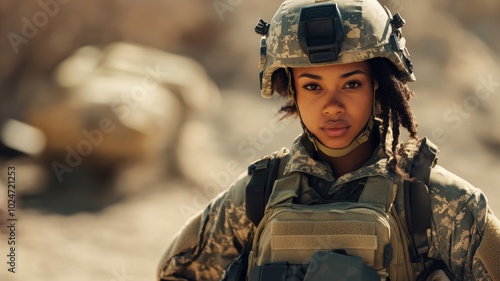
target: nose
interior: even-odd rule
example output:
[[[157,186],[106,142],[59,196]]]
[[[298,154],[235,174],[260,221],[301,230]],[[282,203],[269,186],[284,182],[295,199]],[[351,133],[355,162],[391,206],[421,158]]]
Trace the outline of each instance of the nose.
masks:
[[[335,115],[343,113],[345,111],[345,107],[341,97],[341,95],[340,91],[336,90],[331,90],[328,94],[324,96],[324,101],[321,101],[324,103],[323,110],[323,114],[328,115],[335,116]]]

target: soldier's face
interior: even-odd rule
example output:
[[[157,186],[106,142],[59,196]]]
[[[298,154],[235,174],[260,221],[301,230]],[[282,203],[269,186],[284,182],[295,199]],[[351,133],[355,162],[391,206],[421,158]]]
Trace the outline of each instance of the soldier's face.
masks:
[[[296,94],[296,100],[303,122],[310,132],[324,145],[330,148],[337,149],[347,147],[367,124],[372,110],[373,90],[372,76],[368,62],[362,62],[338,65],[297,68],[292,69]]]

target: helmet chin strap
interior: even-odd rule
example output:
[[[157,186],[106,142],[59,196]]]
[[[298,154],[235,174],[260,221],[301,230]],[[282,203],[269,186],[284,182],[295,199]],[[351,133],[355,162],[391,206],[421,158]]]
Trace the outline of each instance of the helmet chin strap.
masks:
[[[343,148],[337,149],[330,148],[321,143],[307,128],[303,122],[298,105],[295,98],[295,94],[292,87],[291,83],[292,83],[291,75],[288,69],[285,68],[288,78],[288,83],[289,99],[295,100],[295,105],[301,121],[301,125],[304,131],[313,145],[316,151],[320,151],[325,154],[331,157],[341,157],[346,155],[362,144],[369,140],[370,135],[373,128],[375,116],[374,115],[376,111],[376,104],[375,95],[378,88],[378,82],[375,80],[373,80],[373,94],[372,111],[370,115],[369,119],[367,123],[363,129],[351,143],[347,146]]]
[[[314,145],[314,146],[317,151],[319,150],[323,153],[331,157],[340,157],[346,155],[362,144],[369,140],[370,133],[373,127],[374,121],[373,115],[370,115],[369,119],[363,130],[358,135],[349,145],[343,148],[337,149],[330,148],[324,145],[312,134],[305,127],[305,131],[308,137]]]

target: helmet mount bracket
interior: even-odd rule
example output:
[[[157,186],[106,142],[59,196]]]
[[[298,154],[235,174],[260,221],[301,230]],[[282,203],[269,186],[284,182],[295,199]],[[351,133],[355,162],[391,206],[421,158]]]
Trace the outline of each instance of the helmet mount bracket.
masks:
[[[340,12],[336,3],[332,4],[320,4],[302,8],[300,12],[298,31],[298,36],[300,48],[307,54],[311,63],[317,63],[337,61],[341,50],[345,35],[345,31]]]

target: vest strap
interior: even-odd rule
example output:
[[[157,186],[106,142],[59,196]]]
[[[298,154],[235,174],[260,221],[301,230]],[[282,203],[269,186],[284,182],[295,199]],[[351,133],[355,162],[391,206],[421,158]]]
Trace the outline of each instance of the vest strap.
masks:
[[[384,207],[385,211],[388,212],[392,206],[395,199],[397,186],[393,183],[391,179],[380,176],[373,176],[369,177],[365,185],[358,201],[358,202],[363,203],[368,203],[377,204]]]
[[[248,175],[252,176],[249,183],[246,188],[246,214],[250,221],[256,226],[259,224],[264,214],[264,212],[276,178],[278,177],[281,159],[286,152],[286,149],[281,149],[276,155],[256,161],[248,167]]]
[[[408,166],[408,171],[413,180],[404,182],[404,188],[405,212],[408,229],[410,236],[410,246],[409,248],[411,261],[415,263],[426,261],[429,247],[427,232],[431,227],[432,216],[428,186],[429,186],[431,169],[436,164],[438,150],[436,146],[425,137],[420,143],[419,150]]]
[[[302,177],[300,173],[294,172],[289,175],[283,178],[276,180],[272,189],[266,208],[270,208],[275,206],[278,204],[285,203],[285,201],[289,201],[291,204],[292,199],[298,197],[297,193],[300,187]]]

